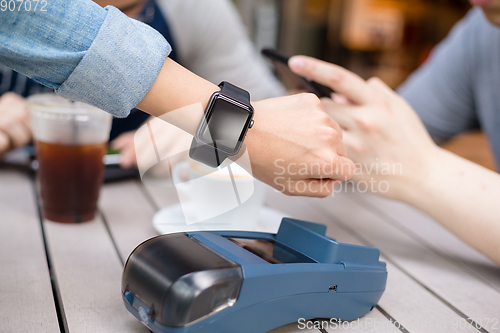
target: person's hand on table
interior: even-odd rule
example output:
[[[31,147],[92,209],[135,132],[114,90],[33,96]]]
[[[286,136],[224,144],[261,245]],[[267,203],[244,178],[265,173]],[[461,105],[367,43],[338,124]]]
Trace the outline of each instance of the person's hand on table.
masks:
[[[191,144],[191,137],[186,133],[180,129],[164,121],[160,130],[154,132],[155,145],[160,156],[168,156],[172,165],[189,158],[188,151]],[[136,153],[148,149],[151,144],[151,136],[149,131],[130,131],[120,135],[110,143],[112,148],[120,151],[121,159],[120,166],[125,169],[132,167],[137,166],[137,157]],[[147,119],[148,122],[152,119]]]
[[[391,198],[400,197],[403,185],[410,185],[426,176],[429,167],[438,148],[431,139],[418,116],[408,103],[378,78],[373,78],[366,81],[355,74],[341,67],[308,57],[298,56],[292,58],[289,63],[290,68],[298,74],[330,87],[336,91],[333,99],[323,98],[322,103],[329,115],[338,122],[344,131],[343,141],[348,151],[348,155],[356,164],[357,170],[353,180],[364,183],[364,188]]]
[[[120,151],[121,158],[120,165],[124,169],[130,168],[135,166],[137,162],[136,154],[135,152],[134,137],[135,131],[130,131],[121,134],[115,139],[110,143],[112,149]]]
[[[8,151],[28,144],[32,138],[32,131],[31,127],[30,114],[23,97],[11,92],[6,92],[0,98],[0,157]]]

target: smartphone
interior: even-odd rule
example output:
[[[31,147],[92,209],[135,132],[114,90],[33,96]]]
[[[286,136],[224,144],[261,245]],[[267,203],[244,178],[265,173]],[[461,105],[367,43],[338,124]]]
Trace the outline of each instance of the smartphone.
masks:
[[[120,152],[116,150],[109,148],[107,154],[103,157],[103,162],[105,166],[104,181],[106,183],[130,179],[139,177],[139,173],[137,169],[133,167],[126,169],[120,168],[121,157]]]
[[[287,90],[295,90],[306,91],[314,94],[320,98],[325,97],[331,98],[331,94],[335,91],[314,81],[307,79],[296,74],[288,68],[288,61],[290,57],[284,55],[274,49],[262,49],[261,54],[269,59],[270,59],[276,71],[278,77],[282,82]]]

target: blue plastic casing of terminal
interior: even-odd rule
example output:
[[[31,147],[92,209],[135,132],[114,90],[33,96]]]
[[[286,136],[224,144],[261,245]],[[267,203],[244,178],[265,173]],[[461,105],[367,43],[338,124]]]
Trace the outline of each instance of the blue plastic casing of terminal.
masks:
[[[124,269],[122,287],[123,299],[128,310],[154,332],[177,333],[204,332],[228,333],[232,332],[249,333],[264,332],[291,322],[296,322],[301,318],[337,318],[343,320],[353,320],[366,314],[377,304],[385,289],[387,277],[386,264],[379,260],[379,249],[341,243],[325,236],[327,226],[288,218],[283,218],[277,234],[232,231],[196,232],[160,236],[147,241],[137,247],[130,256]],[[278,259],[283,259],[283,263],[273,264],[227,238],[250,239],[268,241],[274,244],[274,256]],[[188,249],[178,245],[193,242]],[[233,298],[233,302],[224,302],[224,297]],[[200,259],[207,250],[205,259]]]

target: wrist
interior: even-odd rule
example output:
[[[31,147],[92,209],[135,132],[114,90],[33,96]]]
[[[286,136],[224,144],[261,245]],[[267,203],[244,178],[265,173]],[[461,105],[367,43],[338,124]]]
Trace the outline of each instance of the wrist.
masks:
[[[246,136],[253,125],[253,120],[254,110],[250,104],[250,96],[249,92],[226,81],[219,83],[220,90],[212,94],[205,110],[205,116],[201,121],[192,142],[189,155],[193,159],[212,167],[219,167],[227,158],[231,158],[234,162],[246,149],[241,149]]]
[[[205,110],[213,93],[219,90],[217,86],[196,75],[168,58],[167,58],[156,80],[144,98],[136,107],[152,115],[160,118],[178,127],[191,134],[194,134],[203,116]]]
[[[253,153],[255,154],[259,147],[269,147],[269,142],[266,143],[263,139],[264,136],[262,135],[265,129],[267,123],[264,118],[265,107],[263,101],[251,102],[254,111],[253,118],[254,123],[252,127],[247,132],[246,137],[244,140],[244,144],[249,152],[249,154]]]
[[[429,193],[433,192],[432,187],[435,186],[436,176],[439,171],[444,165],[449,153],[443,149],[434,144],[432,144],[418,160],[405,164],[406,168],[402,169],[402,174],[390,185],[393,189],[393,198],[415,206],[416,201],[429,197]]]
[[[248,146],[248,143],[252,143],[256,138],[258,135],[257,131],[258,132],[262,124],[260,122],[260,102],[251,102],[251,105],[254,111],[252,121],[253,119],[253,124],[251,128],[248,129],[246,136],[244,140],[244,144]]]

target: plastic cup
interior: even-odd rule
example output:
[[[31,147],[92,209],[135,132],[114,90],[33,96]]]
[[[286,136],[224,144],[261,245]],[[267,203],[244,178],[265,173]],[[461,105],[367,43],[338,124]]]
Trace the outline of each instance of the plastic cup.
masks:
[[[112,119],[111,115],[95,107],[82,103],[70,101],[54,94],[31,95],[28,99],[28,105],[31,111],[34,137],[37,151],[38,169],[38,176],[44,217],[51,221],[67,223],[75,223],[89,221],[95,217],[100,189],[102,185],[104,172],[103,158],[107,150],[107,145]]]

